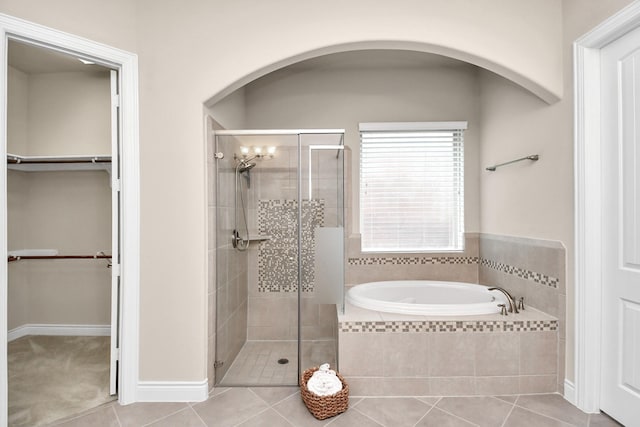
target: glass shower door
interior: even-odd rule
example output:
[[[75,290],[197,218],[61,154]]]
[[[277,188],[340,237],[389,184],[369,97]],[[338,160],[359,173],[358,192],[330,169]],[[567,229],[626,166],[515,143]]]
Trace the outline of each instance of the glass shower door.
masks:
[[[337,310],[342,308],[344,288],[344,151],[342,134],[302,134],[300,140],[301,165],[300,182],[300,189],[302,213],[301,218],[300,252],[301,258],[300,316],[300,371],[327,363],[337,370]]]
[[[218,386],[297,385],[301,370],[324,363],[337,364],[337,327],[336,304],[342,307],[344,280],[344,196],[343,186],[344,154],[341,131],[250,131],[216,131],[216,151],[225,155],[216,161],[216,360],[215,379]]]

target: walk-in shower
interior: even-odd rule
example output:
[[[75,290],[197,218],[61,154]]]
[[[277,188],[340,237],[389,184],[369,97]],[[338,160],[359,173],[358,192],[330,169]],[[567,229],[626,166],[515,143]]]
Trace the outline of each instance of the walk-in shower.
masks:
[[[220,385],[296,385],[302,370],[326,362],[337,366],[337,310],[342,310],[344,295],[344,228],[345,218],[344,195],[344,131],[340,129],[325,130],[227,130],[215,132],[216,170],[216,248],[215,384]]]

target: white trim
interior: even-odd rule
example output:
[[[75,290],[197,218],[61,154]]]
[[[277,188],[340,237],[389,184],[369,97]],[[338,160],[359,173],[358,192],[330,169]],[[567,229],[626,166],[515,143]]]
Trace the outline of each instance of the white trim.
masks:
[[[600,220],[602,192],[601,185],[600,140],[600,49],[624,34],[640,26],[640,2],[636,1],[599,25],[574,43],[574,126],[575,222],[575,368],[574,376],[575,390],[573,401],[578,408],[589,413],[599,413],[601,356],[601,301],[600,296],[603,290],[601,278],[601,258],[600,254],[602,227]]]
[[[219,136],[252,136],[275,135],[292,135],[315,134],[344,134],[346,129],[246,129],[244,130],[213,130],[213,134]]]
[[[566,379],[564,381],[564,398],[570,403],[575,406],[576,406],[576,392],[574,384],[570,381]]]
[[[447,122],[371,122],[359,123],[359,131],[411,131],[434,130],[466,130],[468,126],[468,121],[449,121]]]
[[[184,382],[165,381],[167,382],[157,381],[139,381],[136,394],[138,402],[201,402],[207,400],[208,396],[208,382],[206,379],[202,381]]]
[[[7,337],[7,341],[10,342],[16,339],[29,335],[62,336],[111,336],[111,329],[110,325],[83,325],[61,324],[24,324],[9,331]]]
[[[122,50],[0,13],[0,60],[0,99],[6,99],[7,38],[14,39],[75,55],[118,70],[121,86],[122,135],[121,156],[123,209],[121,218],[122,246],[122,278],[123,284],[121,353],[119,391],[119,403],[124,404],[135,402],[138,375],[139,317],[140,238],[139,173],[138,67],[136,55]],[[7,363],[6,359],[7,327],[7,263],[0,263],[0,397],[0,425],[7,424]],[[0,107],[0,188],[6,189],[6,107],[4,101]],[[6,190],[0,191],[0,258],[6,258],[7,250]]]

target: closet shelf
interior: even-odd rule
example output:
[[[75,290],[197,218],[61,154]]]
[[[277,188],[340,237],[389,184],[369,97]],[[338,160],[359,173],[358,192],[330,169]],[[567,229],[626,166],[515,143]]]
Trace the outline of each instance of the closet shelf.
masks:
[[[28,172],[49,171],[99,170],[105,170],[110,173],[111,167],[111,155],[80,155],[58,156],[24,156],[7,153],[7,165],[8,169]]]

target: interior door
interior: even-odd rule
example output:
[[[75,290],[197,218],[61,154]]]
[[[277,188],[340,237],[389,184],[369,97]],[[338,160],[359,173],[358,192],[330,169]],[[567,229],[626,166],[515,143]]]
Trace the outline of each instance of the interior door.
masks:
[[[601,71],[602,87],[602,135],[603,203],[602,218],[603,232],[602,261],[603,265],[602,332],[601,409],[628,427],[640,425],[640,128],[640,28],[617,39],[602,50],[602,67]]]
[[[119,83],[117,71],[113,70],[110,72],[111,84],[111,128],[112,150],[111,175],[112,203],[112,267],[111,290],[111,331],[110,374],[110,395],[117,394],[117,388],[120,328],[120,311],[121,291],[120,280],[121,276],[120,267],[120,183],[119,150],[120,134]]]

